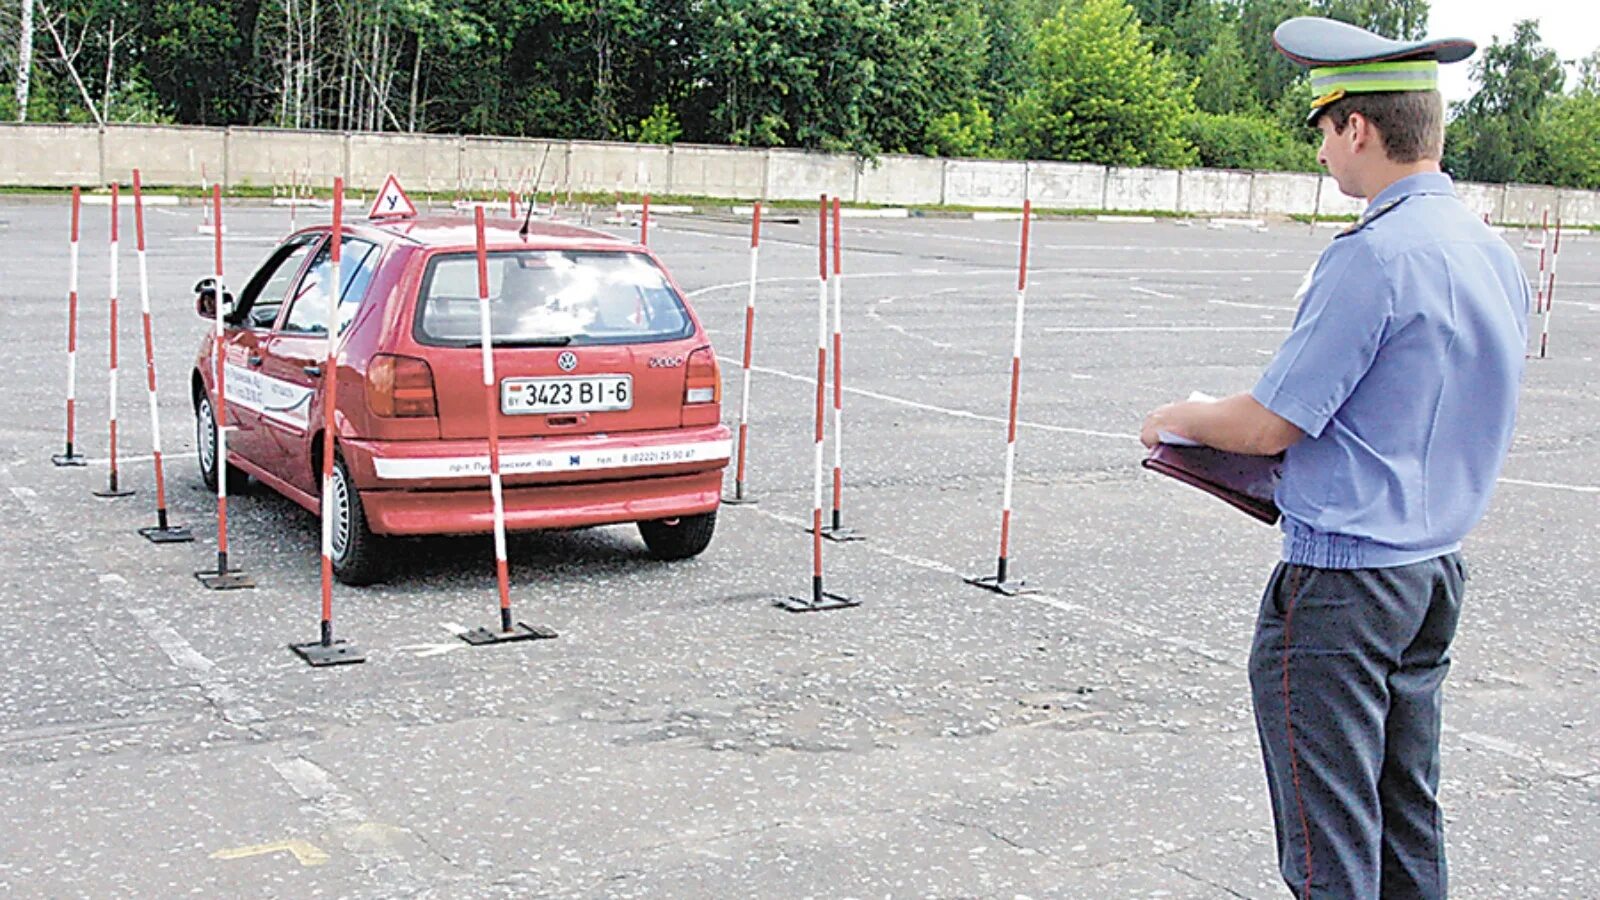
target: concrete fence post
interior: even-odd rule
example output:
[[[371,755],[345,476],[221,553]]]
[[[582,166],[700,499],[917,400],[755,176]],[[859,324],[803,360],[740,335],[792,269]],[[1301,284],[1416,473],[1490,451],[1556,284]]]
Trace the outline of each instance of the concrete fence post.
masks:
[[[103,124],[97,128],[97,183],[104,185],[107,181],[106,154],[106,128]]]
[[[1183,190],[1184,176],[1187,170],[1181,168],[1177,170],[1176,197],[1174,213],[1181,215],[1184,211],[1183,200]]]
[[[1253,216],[1257,214],[1256,190],[1256,180],[1257,173],[1253,171],[1249,173],[1246,215]]]
[[[1026,203],[1032,199],[1031,185],[1032,167],[1032,161],[1024,160],[1023,177],[1022,201]]]
[[[939,205],[943,207],[947,203],[950,160],[944,158],[941,162],[939,196]]]
[[[222,175],[222,182],[224,189],[231,187],[232,126],[223,128]],[[216,227],[221,228],[220,224]]]
[[[1109,183],[1111,170],[1111,166],[1103,166],[1102,191],[1102,195],[1100,205],[1100,211],[1108,211],[1109,189]]]
[[[341,171],[343,180],[346,185],[351,185],[353,133],[347,131],[342,133],[342,158]]]

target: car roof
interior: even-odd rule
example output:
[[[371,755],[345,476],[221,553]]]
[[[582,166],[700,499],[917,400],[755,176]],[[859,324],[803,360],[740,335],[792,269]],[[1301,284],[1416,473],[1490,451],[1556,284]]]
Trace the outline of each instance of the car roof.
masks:
[[[508,217],[494,217],[485,219],[485,236],[487,245],[498,250],[509,247],[543,249],[561,249],[570,248],[622,250],[639,249],[636,244],[596,230],[563,223],[534,221],[529,223],[526,238],[521,234],[522,220]],[[430,249],[470,250],[477,246],[474,219],[467,215],[431,215],[427,216],[373,221],[357,220],[347,226],[353,231],[372,231]]]

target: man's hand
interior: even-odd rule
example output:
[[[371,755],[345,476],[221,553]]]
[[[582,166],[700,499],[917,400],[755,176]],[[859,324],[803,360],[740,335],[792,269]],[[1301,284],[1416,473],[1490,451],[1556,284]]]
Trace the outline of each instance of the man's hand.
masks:
[[[1152,448],[1160,442],[1159,432],[1163,431],[1181,436],[1188,437],[1177,423],[1179,409],[1188,404],[1182,403],[1170,403],[1160,407],[1148,414],[1141,429],[1140,439],[1145,447]]]

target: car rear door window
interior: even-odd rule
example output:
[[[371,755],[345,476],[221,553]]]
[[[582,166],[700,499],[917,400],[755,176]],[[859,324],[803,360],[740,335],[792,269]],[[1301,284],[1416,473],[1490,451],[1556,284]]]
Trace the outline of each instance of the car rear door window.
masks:
[[[626,252],[510,251],[488,254],[488,293],[493,340],[497,345],[638,343],[681,339],[690,335],[694,327],[682,300],[649,256]],[[420,342],[441,345],[476,344],[480,338],[476,258],[472,253],[437,256],[429,265],[418,301],[415,335]]]
[[[326,334],[327,302],[324,286],[332,279],[331,243],[324,242],[305,275],[296,287],[287,316],[280,330],[286,332],[304,334]],[[373,277],[381,255],[378,246],[372,242],[346,236],[342,243],[341,277],[343,283],[339,306],[339,328],[341,333],[353,318]]]

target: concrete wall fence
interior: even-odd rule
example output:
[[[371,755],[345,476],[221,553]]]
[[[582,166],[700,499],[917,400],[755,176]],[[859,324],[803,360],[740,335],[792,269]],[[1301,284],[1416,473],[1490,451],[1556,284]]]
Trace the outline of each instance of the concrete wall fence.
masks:
[[[376,190],[391,171],[412,191],[477,193],[519,190],[647,193],[732,199],[809,199],[825,193],[864,204],[1020,208],[1025,198],[1042,208],[1118,212],[1152,212],[1245,217],[1356,214],[1363,204],[1340,194],[1331,178],[1310,174],[1197,169],[1167,170],[1050,162],[942,159],[887,154],[873,161],[846,154],[679,144],[669,146],[521,138],[173,126],[0,124],[0,186],[43,187],[102,184],[114,177],[126,181],[135,166],[149,185],[199,186],[220,180],[226,186],[327,185],[340,174],[353,190]],[[1458,184],[1458,193],[1468,206],[1499,224],[1537,223],[1546,210],[1571,224],[1600,225],[1600,192],[1522,185]]]

